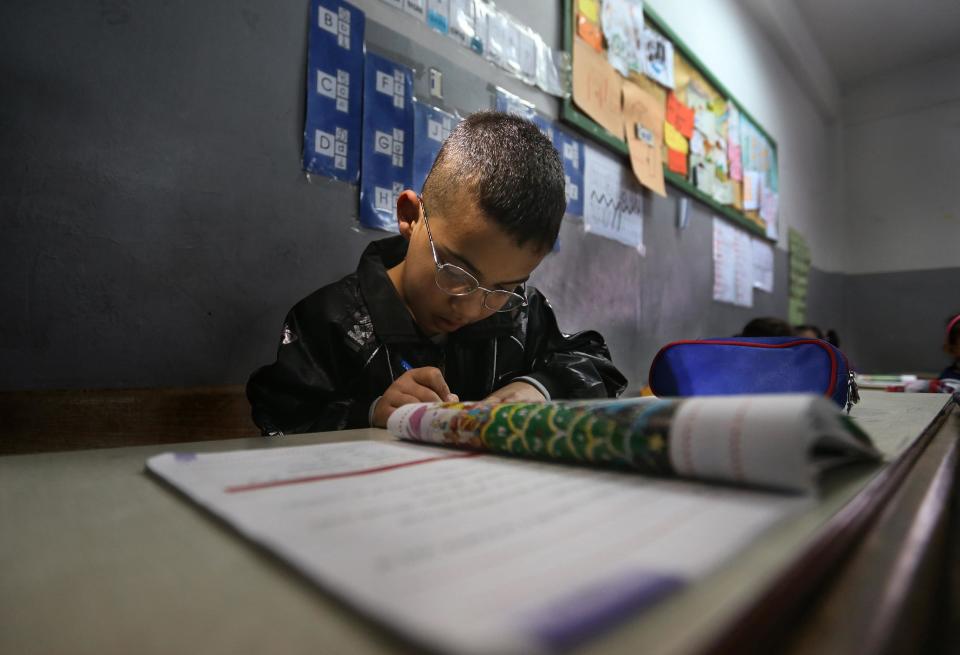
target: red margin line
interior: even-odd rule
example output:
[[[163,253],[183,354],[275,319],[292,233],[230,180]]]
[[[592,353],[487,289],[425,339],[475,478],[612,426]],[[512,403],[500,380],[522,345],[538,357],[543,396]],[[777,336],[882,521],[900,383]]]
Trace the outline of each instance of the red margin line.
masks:
[[[276,487],[357,476],[378,473],[396,469],[444,460],[475,457],[484,454],[477,452],[468,452],[450,455],[438,456],[371,468],[335,473],[294,478],[226,487],[224,491],[228,493],[238,493]]]

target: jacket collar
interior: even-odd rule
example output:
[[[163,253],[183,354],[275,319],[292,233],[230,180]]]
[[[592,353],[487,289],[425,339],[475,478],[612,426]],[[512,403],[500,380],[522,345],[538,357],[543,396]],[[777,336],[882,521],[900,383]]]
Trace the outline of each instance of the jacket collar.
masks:
[[[382,341],[389,343],[427,341],[427,338],[414,321],[387,274],[387,270],[399,264],[406,256],[408,242],[400,235],[371,242],[363,252],[357,270],[359,285],[372,320],[375,332]],[[506,313],[496,313],[484,320],[468,325],[449,336],[451,340],[470,339],[482,339],[511,334],[514,323],[514,312]]]

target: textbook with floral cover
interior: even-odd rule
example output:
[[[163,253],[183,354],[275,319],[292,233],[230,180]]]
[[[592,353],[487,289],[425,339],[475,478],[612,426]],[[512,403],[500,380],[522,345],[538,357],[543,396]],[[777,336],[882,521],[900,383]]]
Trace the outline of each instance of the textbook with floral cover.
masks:
[[[819,395],[751,395],[673,399],[644,398],[590,401],[553,401],[538,403],[425,403],[402,406],[388,420],[389,432],[401,439],[536,458],[634,470],[641,473],[694,478],[799,491],[813,490],[821,472],[842,464],[882,458],[865,433],[835,405]]]

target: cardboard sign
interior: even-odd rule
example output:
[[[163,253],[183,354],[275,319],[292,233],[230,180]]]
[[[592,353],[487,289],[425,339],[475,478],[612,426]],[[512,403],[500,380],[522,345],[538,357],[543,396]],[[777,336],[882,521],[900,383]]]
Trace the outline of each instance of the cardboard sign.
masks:
[[[621,96],[622,78],[603,56],[597,53],[582,39],[574,38],[573,80],[573,101],[584,112],[617,138],[623,140],[623,129],[621,113]]]
[[[623,82],[623,113],[624,127],[630,154],[631,167],[639,182],[661,196],[666,196],[661,155],[663,139],[664,113],[664,105],[651,95],[631,82]]]

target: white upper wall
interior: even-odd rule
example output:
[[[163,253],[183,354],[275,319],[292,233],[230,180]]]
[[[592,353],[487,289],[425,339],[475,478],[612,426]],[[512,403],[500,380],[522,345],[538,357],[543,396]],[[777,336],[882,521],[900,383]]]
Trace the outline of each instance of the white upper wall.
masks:
[[[832,272],[844,271],[847,257],[844,242],[846,232],[842,220],[842,170],[838,123],[839,105],[835,82],[802,22],[796,19],[796,11],[788,4],[759,1],[739,3],[734,0],[704,0],[681,2],[669,0],[648,0],[646,4],[658,14],[777,142],[780,178],[781,247],[786,247],[787,227],[793,227],[807,238],[815,267]],[[794,32],[792,37],[783,33],[787,27]]]
[[[960,55],[886,74],[861,85],[847,94],[843,101],[847,242],[850,246],[845,272],[861,273],[960,267],[960,74]]]

